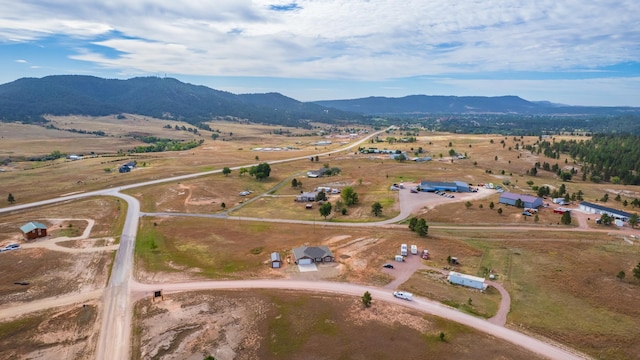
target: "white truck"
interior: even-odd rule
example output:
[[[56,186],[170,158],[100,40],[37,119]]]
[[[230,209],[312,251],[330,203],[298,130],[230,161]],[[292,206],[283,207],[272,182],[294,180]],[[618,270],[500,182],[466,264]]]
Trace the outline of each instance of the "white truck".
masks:
[[[403,256],[408,256],[408,249],[407,244],[403,244],[401,245],[400,254]]]
[[[416,255],[418,254],[418,250],[417,245],[411,245],[411,254]]]
[[[401,291],[396,291],[392,293],[397,298],[398,298],[410,301],[412,300],[413,294],[409,292]]]

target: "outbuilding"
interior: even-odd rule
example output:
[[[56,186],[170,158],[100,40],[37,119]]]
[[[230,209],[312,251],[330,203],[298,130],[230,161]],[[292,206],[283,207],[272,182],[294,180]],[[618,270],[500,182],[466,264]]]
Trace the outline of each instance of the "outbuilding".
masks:
[[[280,268],[282,264],[280,253],[276,252],[272,252],[271,255],[271,267],[274,268]]]
[[[614,219],[618,219],[624,221],[628,221],[632,214],[600,205],[591,203],[584,201],[579,204],[579,209],[587,213],[600,214],[600,215],[605,214],[614,218]]]
[[[38,238],[47,236],[47,228],[44,224],[37,222],[30,222],[20,227],[21,232],[22,232],[24,237],[28,240],[32,240]]]
[[[460,273],[452,271],[451,270],[448,276],[448,281],[453,284],[465,286],[481,290],[485,290],[487,288],[487,284],[485,284],[485,278],[478,277]]]
[[[525,208],[537,208],[543,205],[543,199],[535,196],[519,194],[508,192],[503,192],[499,198],[499,202],[504,204],[511,205],[515,206],[518,200],[520,200]]]

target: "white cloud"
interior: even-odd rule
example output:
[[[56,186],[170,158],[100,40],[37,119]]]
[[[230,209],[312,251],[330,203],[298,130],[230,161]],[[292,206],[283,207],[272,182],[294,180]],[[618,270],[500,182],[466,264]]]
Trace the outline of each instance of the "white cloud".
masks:
[[[406,0],[400,3],[383,0],[298,0],[296,11],[272,11],[269,6],[292,4],[287,0],[228,0],[206,1],[144,0],[83,1],[60,0],[51,2],[9,3],[0,6],[0,40],[33,41],[55,35],[62,35],[76,39],[102,38],[94,43],[124,53],[116,58],[89,51],[88,45],[73,58],[129,73],[164,72],[197,75],[240,76],[269,76],[303,78],[386,79],[421,75],[515,71],[559,71],[596,68],[640,59],[640,24],[637,20],[640,4],[637,0],[608,1],[544,0],[523,3],[516,0],[485,0],[465,1],[433,0]]]
[[[27,63],[27,61],[23,59],[18,59],[16,60],[15,61],[15,62],[20,63]]]

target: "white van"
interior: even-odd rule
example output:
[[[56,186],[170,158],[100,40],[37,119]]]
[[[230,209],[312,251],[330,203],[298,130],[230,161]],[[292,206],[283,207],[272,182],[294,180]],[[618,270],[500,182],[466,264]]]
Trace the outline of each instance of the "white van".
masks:
[[[418,249],[416,245],[411,245],[411,254],[416,255],[418,254]]]
[[[401,246],[400,253],[402,256],[406,256],[408,255],[408,251],[407,244],[402,244]]]

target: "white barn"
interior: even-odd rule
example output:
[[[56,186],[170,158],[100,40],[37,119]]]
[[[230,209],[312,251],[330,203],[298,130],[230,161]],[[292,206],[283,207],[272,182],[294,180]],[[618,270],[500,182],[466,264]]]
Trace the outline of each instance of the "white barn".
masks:
[[[465,274],[458,273],[451,270],[448,276],[448,281],[453,284],[461,285],[481,290],[485,290],[487,288],[487,284],[485,284],[485,278],[478,277]]]

